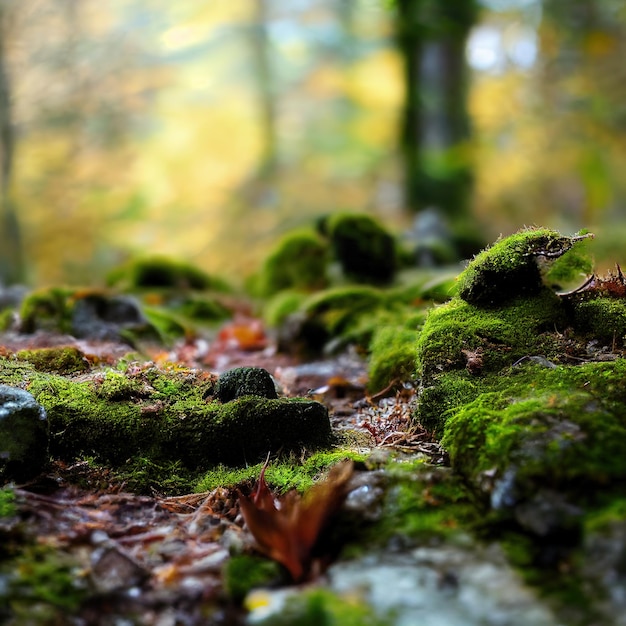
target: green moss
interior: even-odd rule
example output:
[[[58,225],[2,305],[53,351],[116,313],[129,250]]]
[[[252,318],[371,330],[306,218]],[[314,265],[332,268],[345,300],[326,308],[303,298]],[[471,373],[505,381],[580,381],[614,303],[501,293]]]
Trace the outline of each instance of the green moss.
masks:
[[[499,304],[521,296],[533,296],[544,289],[544,279],[538,262],[551,262],[569,250],[580,237],[566,237],[555,231],[541,228],[524,230],[499,241],[476,256],[458,278],[459,294],[462,299],[469,303],[482,306]],[[560,279],[567,272],[568,276],[584,264],[577,255],[572,263],[573,267],[559,266]]]
[[[294,595],[288,598],[285,605],[281,610],[264,619],[254,622],[266,626],[291,626],[295,624],[302,626],[389,626],[395,623],[392,613],[386,614],[377,614],[372,607],[355,597],[343,597],[328,590],[318,588],[305,591]]]
[[[413,329],[393,326],[386,326],[377,330],[369,346],[370,354],[368,362],[369,378],[368,387],[370,391],[375,392],[385,388],[394,381],[404,382],[412,380],[415,376],[416,340],[418,333],[417,328]]]
[[[401,458],[391,460],[385,467],[389,482],[384,504],[384,512],[380,519],[367,533],[373,540],[382,544],[399,535],[409,539],[423,541],[438,538],[450,538],[462,530],[466,530],[475,521],[476,512],[460,479],[447,468],[435,468],[422,458],[405,460]]]
[[[263,309],[263,316],[267,325],[271,327],[278,327],[285,321],[288,316],[297,312],[305,301],[307,297],[304,293],[293,290],[284,290],[275,295],[266,302]]]
[[[280,241],[267,259],[258,278],[256,291],[263,296],[269,296],[287,289],[293,289],[307,292],[321,289],[327,286],[326,266],[328,259],[328,246],[315,232],[303,231],[289,234]]]
[[[511,301],[509,306],[485,309],[480,309],[458,298],[454,298],[448,303],[432,309],[419,336],[417,344],[417,372],[428,383],[433,376],[443,371],[465,367],[472,353],[481,358],[480,372],[495,372],[528,354],[536,354],[539,334],[565,324],[566,320],[562,304],[556,295],[549,290],[542,290],[533,298],[521,297]],[[547,341],[543,349],[551,349]]]
[[[271,583],[279,578],[281,573],[278,563],[267,559],[248,555],[238,555],[230,558],[227,562],[222,571],[223,584],[228,597],[239,605],[251,590]]]
[[[128,264],[115,268],[108,276],[107,281],[110,286],[114,286],[124,289],[141,289],[164,288],[178,290],[199,290],[230,291],[229,285],[223,280],[209,275],[199,268],[184,262],[160,256],[131,260]]]
[[[573,321],[575,329],[582,335],[591,339],[596,339],[615,348],[623,346],[626,335],[626,301],[622,299],[617,299],[606,297],[599,297],[594,299],[581,301],[574,304]]]
[[[270,451],[284,451],[319,448],[330,445],[330,425],[326,408],[319,403],[304,399],[269,399],[248,395],[224,404],[211,400],[215,377],[182,368],[161,369],[154,367],[143,369],[131,366],[124,372],[109,369],[75,380],[52,374],[40,373],[30,368],[4,367],[6,361],[0,362],[0,383],[19,373],[29,390],[47,411],[50,430],[50,452],[54,457],[69,461],[77,458],[92,457],[98,462],[139,474],[133,463],[141,458],[145,468],[151,464],[167,467],[170,462],[180,462],[185,470],[198,474],[221,462],[234,464],[259,461]]]
[[[337,213],[329,217],[324,225],[324,229],[330,239],[333,252],[344,273],[349,279],[359,282],[378,284],[384,284],[392,281],[397,267],[397,260],[395,240],[376,220],[366,214],[345,214]]]
[[[357,461],[365,461],[365,455],[348,449],[312,452],[304,461],[293,456],[281,457],[272,460],[266,469],[265,478],[269,486],[281,494],[294,488],[302,493],[312,486],[321,473],[343,460],[350,459]],[[207,472],[197,483],[194,490],[200,492],[213,490],[218,487],[233,487],[242,483],[258,480],[264,462],[258,464],[241,468],[234,468],[220,465]]]
[[[62,347],[42,348],[30,350],[22,350],[15,353],[16,358],[31,363],[37,370],[47,372],[54,372],[62,374],[67,374],[83,372],[89,369],[89,364],[83,353],[75,347],[71,346],[66,346]]]
[[[4,487],[0,489],[0,518],[14,516],[16,512],[15,497],[14,491],[9,487]]]
[[[62,618],[78,608],[87,594],[86,581],[80,576],[78,567],[65,555],[55,548],[44,546],[26,546],[24,550],[14,559],[7,563],[9,571],[7,578],[8,587],[7,592],[13,614],[19,623],[60,623]]]
[[[68,333],[71,331],[71,315],[72,305],[69,298],[76,290],[60,287],[42,289],[31,293],[23,301],[20,309],[21,327],[23,332],[30,333],[40,330]]]
[[[448,450],[453,467],[497,507],[507,508],[507,497],[511,503],[522,502],[541,488],[555,490],[573,502],[586,505],[593,502],[599,495],[619,488],[626,476],[626,382],[626,361],[620,360],[608,363],[587,363],[575,368],[561,367],[549,369],[533,364],[522,366],[515,374],[485,382],[481,395],[449,412],[442,443]],[[489,473],[492,482],[484,480],[485,472]],[[494,503],[494,493],[501,493],[496,499],[502,504]]]

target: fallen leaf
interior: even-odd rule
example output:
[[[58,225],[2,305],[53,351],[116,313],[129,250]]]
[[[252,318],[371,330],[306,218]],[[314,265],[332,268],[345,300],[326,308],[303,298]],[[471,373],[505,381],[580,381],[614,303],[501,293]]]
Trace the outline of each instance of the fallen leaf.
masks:
[[[310,574],[312,562],[312,553],[321,532],[336,513],[347,496],[347,484],[353,472],[353,462],[345,461],[334,466],[326,478],[313,486],[302,497],[294,490],[279,498],[270,492],[264,477],[266,465],[261,472],[256,490],[251,497],[238,493],[242,516],[247,526],[257,543],[260,551],[285,566],[295,582],[301,582]]]

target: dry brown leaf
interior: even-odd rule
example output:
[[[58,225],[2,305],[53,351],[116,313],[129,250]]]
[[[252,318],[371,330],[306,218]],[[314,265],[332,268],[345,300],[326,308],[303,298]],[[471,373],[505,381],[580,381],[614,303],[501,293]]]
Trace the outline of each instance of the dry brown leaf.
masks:
[[[245,523],[258,544],[259,549],[269,557],[284,565],[296,583],[304,580],[310,573],[313,549],[321,533],[331,518],[338,510],[347,495],[347,484],[353,472],[353,462],[345,461],[333,467],[326,478],[313,486],[302,497],[294,490],[277,499],[269,489],[264,477],[265,466],[262,470],[255,493],[250,497],[239,493],[239,503]]]

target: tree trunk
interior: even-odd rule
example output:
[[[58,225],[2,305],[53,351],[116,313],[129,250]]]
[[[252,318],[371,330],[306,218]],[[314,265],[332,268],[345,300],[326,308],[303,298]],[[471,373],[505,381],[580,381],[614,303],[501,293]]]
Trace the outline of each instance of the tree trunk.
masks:
[[[21,282],[24,277],[24,273],[19,224],[11,198],[10,188],[12,176],[15,138],[11,108],[11,92],[9,79],[6,66],[6,38],[7,32],[6,9],[0,5],[0,286]]]
[[[397,32],[398,44],[405,62],[406,97],[401,142],[405,167],[406,201],[408,208],[416,211],[429,207],[437,208],[453,222],[467,215],[472,184],[472,169],[469,154],[470,127],[466,104],[467,78],[465,47],[467,37],[478,16],[477,4],[472,0],[397,0]]]
[[[258,173],[259,179],[266,180],[272,177],[276,170],[278,163],[278,144],[276,128],[276,99],[271,60],[270,43],[267,31],[268,9],[268,0],[255,0],[255,14],[251,37],[257,81],[258,97],[260,113],[260,126],[262,134],[262,153]]]

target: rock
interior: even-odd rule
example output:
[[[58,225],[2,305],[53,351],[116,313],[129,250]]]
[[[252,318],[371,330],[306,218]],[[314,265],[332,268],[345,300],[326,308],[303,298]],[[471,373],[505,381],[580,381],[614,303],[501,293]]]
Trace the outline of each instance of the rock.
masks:
[[[258,396],[270,399],[274,399],[278,397],[274,380],[267,370],[259,367],[239,367],[227,371],[220,375],[217,383],[216,394],[217,398],[222,402],[228,402],[237,398],[248,395]]]
[[[36,476],[44,467],[48,459],[48,436],[45,410],[35,399],[31,394],[23,390],[5,385],[0,385],[0,477],[11,480],[24,481]]]
[[[124,330],[138,328],[147,326],[147,321],[142,312],[138,302],[130,296],[99,294],[94,293],[77,299],[72,310],[71,319],[71,326],[72,334],[79,338],[88,338],[98,340],[120,341]]]
[[[547,268],[543,267],[552,263],[571,249],[579,241],[592,235],[584,235],[569,237],[548,229],[526,229],[499,241],[476,256],[458,278],[460,297],[468,303],[479,306],[490,306],[504,303],[520,296],[531,296],[537,294],[546,287],[544,278]],[[570,273],[574,273],[586,264],[581,258],[580,262],[571,262]],[[571,256],[576,259],[576,255]]]

